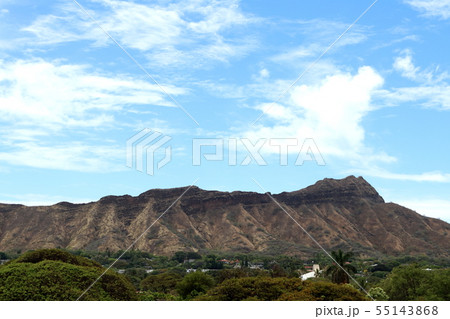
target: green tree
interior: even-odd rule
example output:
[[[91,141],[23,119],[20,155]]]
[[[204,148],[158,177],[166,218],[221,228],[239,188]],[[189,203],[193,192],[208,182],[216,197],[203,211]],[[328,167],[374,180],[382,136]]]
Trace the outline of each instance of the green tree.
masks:
[[[57,249],[44,249],[26,253],[17,259],[0,266],[0,300],[34,300],[38,301],[45,300],[76,300],[105,270],[102,266],[95,262],[82,257],[73,255],[65,251]],[[108,270],[80,300],[137,300],[137,294],[131,283],[123,276]]]
[[[308,280],[308,281],[303,282],[303,286],[301,290],[297,292],[287,292],[277,299],[286,301],[290,300],[307,301],[363,301],[368,300],[365,295],[356,289],[352,286],[348,284],[336,284],[329,282],[320,281],[314,282]]]
[[[381,282],[380,285],[389,296],[391,300],[399,301],[430,300],[442,301],[446,300],[450,300],[450,269],[445,269],[425,270],[417,264],[407,265],[394,268],[392,272],[388,275],[386,279]]]
[[[187,256],[187,254],[185,252],[181,251],[177,251],[172,258],[174,260],[175,260],[180,263],[183,263]]]
[[[216,277],[216,282],[221,283],[226,280],[229,279],[237,278],[248,277],[248,274],[247,269],[240,268],[236,269],[224,269],[219,271]]]
[[[391,273],[381,284],[381,286],[391,298],[391,300],[402,300],[400,301],[416,300],[419,296],[419,289],[423,280],[423,277],[429,275],[424,271],[417,265],[411,265],[409,266],[404,266],[396,267]]]
[[[129,268],[127,269],[126,269],[124,274],[130,281],[134,286],[137,289],[139,289],[140,285],[140,283],[146,276],[147,278],[147,274],[145,270],[146,269],[138,268]]]
[[[389,300],[389,297],[384,290],[380,287],[372,287],[368,292],[371,297],[375,300],[378,301],[385,301]]]
[[[326,272],[327,275],[331,275],[331,279],[333,283],[344,284],[349,283],[349,279],[350,279],[348,274],[352,275],[351,274],[356,272],[356,268],[350,263],[350,261],[354,254],[351,252],[344,253],[340,248],[338,251],[332,251],[331,254],[335,262],[327,267]]]
[[[187,259],[201,259],[202,257],[199,253],[195,252],[187,252]]]
[[[208,269],[222,269],[223,267],[223,266],[222,262],[219,262],[217,256],[213,254],[212,254],[205,256],[204,263],[205,261],[204,267]]]
[[[286,277],[287,275],[286,271],[278,264],[274,264],[276,265],[273,265],[270,271],[270,275],[273,277]]]
[[[209,291],[207,296],[198,298],[204,300],[238,301],[241,300],[265,300],[263,301],[277,300],[285,291],[299,291],[302,286],[302,280],[298,278],[290,278],[282,277],[278,278],[264,277],[249,277],[245,278],[237,278],[226,280],[214,288]]]
[[[294,275],[298,276],[297,270],[301,269],[303,267],[303,263],[301,259],[297,257],[293,256],[282,256],[284,255],[277,257],[277,262],[286,272],[292,276]]]
[[[190,299],[194,297],[204,293],[210,288],[214,285],[214,279],[210,276],[202,272],[198,271],[189,274],[185,276],[181,282],[177,286],[178,292],[183,299]]]
[[[299,278],[293,278],[281,277],[277,278],[265,277],[249,277],[245,278],[237,278],[226,280],[217,286],[208,291],[206,295],[198,296],[196,300],[217,300],[229,301],[252,300],[272,301],[273,300],[310,300],[308,301],[319,300],[327,301],[340,300],[352,301],[361,300],[368,300],[363,294],[350,285],[339,285],[328,282],[319,282],[303,281]]]
[[[166,294],[171,293],[176,290],[177,284],[184,278],[180,274],[171,272],[167,272],[156,275],[151,275],[142,280],[140,284],[142,290],[147,291],[156,292]]]

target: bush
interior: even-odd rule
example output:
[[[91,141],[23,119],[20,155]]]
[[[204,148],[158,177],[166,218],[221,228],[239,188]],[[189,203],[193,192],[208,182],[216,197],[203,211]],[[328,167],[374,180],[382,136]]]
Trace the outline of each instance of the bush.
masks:
[[[205,295],[196,298],[196,300],[222,300],[226,301],[259,300],[268,301],[275,300],[322,300],[326,301],[337,300],[367,300],[364,295],[350,285],[339,285],[328,282],[303,282],[298,278],[282,278],[260,277],[249,277],[247,278],[238,278],[226,280],[216,287],[212,289]]]
[[[30,251],[24,254],[15,260],[14,259],[14,263],[38,263],[42,261],[48,260],[59,261],[70,264],[80,266],[102,268],[102,266],[98,263],[89,259],[74,255],[66,251],[59,249],[40,249],[42,250]]]
[[[199,299],[204,300],[215,300],[234,301],[251,299],[252,300],[275,300],[281,296],[286,291],[298,291],[302,286],[302,281],[298,278],[282,278],[260,277],[249,277],[245,278],[237,278],[226,280],[222,283],[208,292],[208,296]]]
[[[441,301],[450,300],[450,269],[437,269],[429,271],[424,269],[417,264],[413,265],[395,267],[391,274],[388,275],[386,279],[381,282],[380,285],[389,296],[390,300],[403,301],[411,301],[430,300]]]
[[[142,280],[140,284],[141,289],[145,291],[149,291],[167,294],[175,290],[176,286],[183,278],[180,274],[171,272],[167,272],[155,275],[151,275]]]
[[[362,293],[350,285],[348,284],[336,284],[329,282],[317,282],[305,281],[301,291],[297,292],[288,292],[282,295],[278,300],[289,301],[287,300],[295,301],[293,300],[302,301],[362,301],[369,300]]]
[[[198,271],[189,274],[185,276],[181,282],[177,286],[178,292],[183,299],[190,299],[206,292],[210,288],[214,285],[214,279],[210,276],[204,273]]]
[[[374,300],[379,301],[385,301],[389,300],[389,297],[384,290],[380,287],[374,287],[370,289],[368,293]]]
[[[62,250],[51,249],[49,250],[40,250],[27,253],[15,260],[0,267],[0,300],[75,300],[106,270],[96,263],[82,257],[75,256]],[[137,293],[131,284],[126,278],[111,271],[107,271],[98,281],[83,297],[82,300],[137,300]]]
[[[171,294],[167,294],[158,292],[145,292],[139,294],[139,300],[142,301],[176,301],[180,298]]]

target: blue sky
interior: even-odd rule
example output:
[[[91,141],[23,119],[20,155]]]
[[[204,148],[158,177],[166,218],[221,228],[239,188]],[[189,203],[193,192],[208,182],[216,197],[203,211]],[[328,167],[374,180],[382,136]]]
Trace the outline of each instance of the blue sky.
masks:
[[[137,1],[79,0],[86,13],[73,1],[0,0],[0,203],[51,204],[61,201],[86,202],[108,195],[138,194],[152,188],[165,188],[189,185],[198,179],[196,185],[205,189],[262,191],[254,180],[273,193],[297,190],[326,177],[341,178],[351,174],[365,177],[386,200],[400,203],[425,215],[450,221],[450,150],[448,140],[450,129],[450,0],[378,0],[356,24],[351,24],[374,2],[358,0],[278,1]],[[126,166],[126,141],[146,127],[170,137],[171,161],[151,175]],[[223,160],[202,162],[201,166],[192,166],[192,139],[223,139],[225,152]],[[308,159],[300,166],[294,163],[304,139],[313,139],[326,165]],[[259,150],[268,165],[258,165],[254,159],[247,165],[241,165],[247,155],[242,140],[256,144],[261,139],[269,141]],[[298,147],[289,147],[288,166],[280,165],[279,149],[269,143],[278,139],[298,140]],[[238,141],[237,165],[229,165],[229,140]],[[133,57],[134,61],[107,36],[105,31]],[[163,151],[154,156],[164,157]]]

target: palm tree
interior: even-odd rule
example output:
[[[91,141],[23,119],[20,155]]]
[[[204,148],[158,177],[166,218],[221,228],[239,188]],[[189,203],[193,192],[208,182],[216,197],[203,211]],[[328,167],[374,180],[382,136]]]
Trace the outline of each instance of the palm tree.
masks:
[[[316,277],[314,278],[318,278],[321,277],[321,271],[318,269],[316,269],[315,272],[314,276]]]
[[[349,283],[349,274],[356,273],[356,268],[349,263],[350,259],[354,256],[353,252],[349,252],[345,253],[340,249],[337,252],[332,250],[331,254],[335,262],[327,267],[326,272],[327,275],[331,275],[332,282],[340,284]]]

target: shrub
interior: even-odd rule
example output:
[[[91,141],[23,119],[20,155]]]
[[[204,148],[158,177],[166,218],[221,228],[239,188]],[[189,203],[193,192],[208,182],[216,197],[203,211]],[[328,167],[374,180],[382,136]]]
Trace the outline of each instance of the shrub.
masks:
[[[228,301],[251,300],[262,300],[266,301],[277,300],[322,300],[326,301],[339,300],[346,300],[350,301],[357,300],[368,300],[364,295],[350,285],[340,285],[327,282],[303,282],[298,278],[282,278],[260,277],[249,277],[247,278],[237,278],[226,280],[214,288],[208,291],[206,295],[196,298],[196,300],[223,300]]]
[[[189,274],[185,276],[181,282],[177,286],[178,292],[183,299],[190,299],[206,292],[210,288],[214,285],[214,279],[210,276],[204,273],[198,271]]]
[[[183,278],[180,274],[171,272],[167,272],[155,275],[151,275],[142,280],[140,284],[142,290],[155,292],[162,293],[166,294],[174,291],[177,285]]]
[[[362,293],[350,285],[348,284],[336,284],[329,282],[317,282],[305,281],[301,291],[297,292],[288,292],[282,295],[278,300],[282,300],[285,301],[289,300],[306,301],[361,301],[368,300]]]
[[[373,287],[368,292],[371,297],[377,301],[385,301],[389,300],[389,297],[384,290],[380,287]]]
[[[51,249],[49,250],[40,250],[27,253],[15,260],[0,267],[0,300],[75,300],[106,270],[96,263],[82,257],[75,256],[61,250]],[[136,291],[126,278],[111,271],[107,271],[98,281],[83,297],[82,300],[137,300]]]

